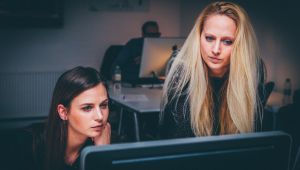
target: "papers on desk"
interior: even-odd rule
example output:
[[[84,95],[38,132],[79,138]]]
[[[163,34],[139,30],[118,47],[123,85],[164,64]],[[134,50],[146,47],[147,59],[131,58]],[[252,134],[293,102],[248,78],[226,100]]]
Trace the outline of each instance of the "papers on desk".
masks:
[[[134,94],[126,94],[128,95],[123,95],[121,96],[123,101],[128,102],[137,102],[135,101],[142,102],[149,101],[149,100],[146,95]]]
[[[138,85],[139,87],[146,88],[163,88],[163,84],[142,84]]]

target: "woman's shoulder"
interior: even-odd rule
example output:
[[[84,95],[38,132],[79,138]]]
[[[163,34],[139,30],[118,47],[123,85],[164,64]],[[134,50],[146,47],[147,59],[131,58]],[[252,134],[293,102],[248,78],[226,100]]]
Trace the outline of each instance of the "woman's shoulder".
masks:
[[[44,140],[44,136],[43,127],[42,129],[40,128],[44,126],[42,125],[34,124],[27,127],[21,129],[16,132],[16,137],[12,139],[14,144],[13,143],[14,147],[10,154],[11,155],[12,155],[13,160],[18,160],[17,164],[12,165],[12,169],[39,169],[41,162],[42,164]]]
[[[36,150],[36,147],[40,148],[41,147],[44,145],[45,139],[45,124],[43,123],[35,123],[29,126],[24,129],[22,134],[28,141],[32,146],[33,148],[34,146],[33,150]]]
[[[33,125],[32,130],[33,143],[32,144],[33,150],[33,154],[32,154],[34,162],[34,164],[36,167],[36,169],[42,169],[44,165],[45,151],[45,140],[46,136],[45,129],[45,123],[41,123]]]

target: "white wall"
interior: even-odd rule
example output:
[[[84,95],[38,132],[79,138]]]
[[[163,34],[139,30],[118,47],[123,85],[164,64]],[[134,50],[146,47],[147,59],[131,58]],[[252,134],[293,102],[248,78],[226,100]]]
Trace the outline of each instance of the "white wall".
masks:
[[[3,102],[0,105],[0,118],[13,118],[43,116],[47,115],[50,103],[51,92],[55,84],[50,82],[34,83],[38,81],[34,78],[25,82],[21,79],[13,78],[20,76],[26,80],[27,75],[35,75],[35,72],[45,72],[45,76],[50,76],[54,73],[63,71],[79,65],[90,66],[99,69],[105,51],[111,44],[124,44],[131,38],[141,36],[141,27],[144,22],[148,20],[156,20],[159,24],[162,36],[178,36],[180,31],[180,25],[179,21],[180,15],[180,0],[149,0],[149,8],[145,11],[125,11],[121,12],[105,11],[90,11],[88,1],[84,0],[66,0],[65,7],[65,18],[64,27],[59,29],[49,28],[30,28],[0,29],[0,96]],[[43,102],[37,102],[33,99],[36,99]],[[8,127],[9,122],[4,126]],[[42,83],[46,83],[48,88]],[[20,72],[29,72],[24,74]],[[32,85],[24,85],[28,83]]]
[[[140,28],[143,22],[147,20],[157,20],[160,25],[161,31],[163,36],[187,36],[193,25],[198,14],[210,0],[150,0],[150,4],[149,11],[132,12],[116,12],[102,11],[94,12],[89,10],[89,1],[79,0],[66,0],[65,7],[65,26],[61,29],[18,29],[0,30],[0,72],[46,71],[58,71],[65,70],[78,65],[82,65],[91,66],[98,69],[101,63],[103,55],[107,47],[112,44],[125,44],[130,38],[140,36]],[[281,90],[283,85],[284,79],[288,77],[292,79],[293,87],[300,88],[300,81],[298,74],[299,60],[297,48],[300,25],[296,2],[292,0],[287,0],[287,3],[277,0],[272,1],[272,3],[263,3],[258,0],[234,0],[243,6],[249,14],[256,30],[260,44],[262,56],[266,62],[268,70],[268,79],[275,81],[277,90]]]
[[[15,72],[59,72],[73,67],[79,65],[91,66],[98,69],[101,63],[103,55],[108,46],[115,44],[125,44],[130,38],[141,36],[140,26],[147,20],[154,20],[158,21],[163,36],[187,36],[193,25],[198,14],[210,0],[150,0],[149,11],[132,12],[114,12],[102,11],[94,12],[89,10],[89,1],[81,0],[66,0],[65,9],[65,23],[63,28],[59,29],[47,28],[39,29],[35,28],[21,29],[0,29],[0,73]],[[283,86],[284,79],[288,77],[292,79],[293,87],[300,88],[299,68],[300,64],[299,56],[297,48],[299,48],[299,37],[300,23],[298,11],[298,5],[293,0],[285,0],[289,3],[283,3],[278,0],[266,3],[256,0],[236,0],[247,10],[253,22],[260,44],[261,52],[263,57],[266,62],[268,70],[268,79],[276,82],[276,90],[281,91]],[[1,93],[0,98],[6,98]],[[25,113],[14,113],[16,115]],[[6,113],[9,115],[13,113]]]
[[[1,53],[0,62],[0,72],[46,71],[59,71],[68,69],[78,65],[91,66],[98,69],[102,60],[103,55],[107,47],[113,44],[124,44],[131,38],[140,36],[141,32],[140,28],[143,23],[148,20],[156,20],[160,26],[162,36],[179,36],[180,0],[150,0],[150,4],[149,11],[134,12],[130,11],[124,12],[118,12],[100,11],[94,12],[89,10],[89,1],[81,0],[66,0],[65,7],[65,23],[63,29],[38,29],[34,28],[26,29],[4,29],[0,30],[0,49]]]

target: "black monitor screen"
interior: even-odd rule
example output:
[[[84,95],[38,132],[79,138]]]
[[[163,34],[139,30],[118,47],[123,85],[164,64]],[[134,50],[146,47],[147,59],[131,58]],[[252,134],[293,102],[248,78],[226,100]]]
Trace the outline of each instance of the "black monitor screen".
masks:
[[[288,170],[288,166],[290,149],[290,137],[286,134],[282,132],[262,132],[255,133],[232,135],[228,135],[205,137],[200,137],[177,139],[154,141],[120,144],[115,144],[104,146],[90,146],[83,149],[80,159],[80,164],[81,170],[98,170],[102,169],[109,170],[142,170],[146,169],[153,170],[165,170],[170,169],[187,170],[191,169],[212,170]]]

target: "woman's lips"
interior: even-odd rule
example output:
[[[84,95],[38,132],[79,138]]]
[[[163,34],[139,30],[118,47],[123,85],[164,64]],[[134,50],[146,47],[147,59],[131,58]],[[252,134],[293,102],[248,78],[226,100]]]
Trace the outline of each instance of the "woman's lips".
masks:
[[[97,130],[102,130],[103,126],[104,125],[96,125],[98,126],[93,126],[92,129]]]
[[[216,64],[220,62],[222,60],[216,57],[209,57],[209,59],[212,63]]]

